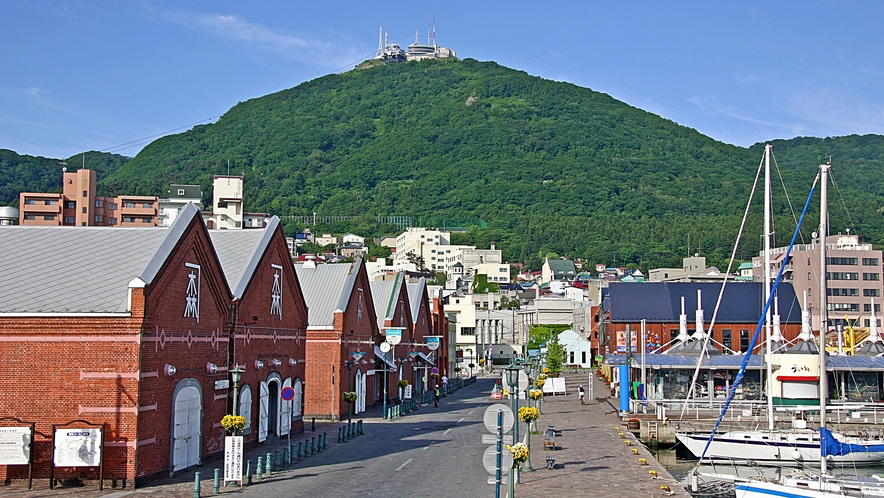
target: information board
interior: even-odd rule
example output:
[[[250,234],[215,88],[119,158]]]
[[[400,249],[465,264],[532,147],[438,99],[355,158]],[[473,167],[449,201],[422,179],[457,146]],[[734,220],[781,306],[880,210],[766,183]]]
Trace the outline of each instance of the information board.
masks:
[[[225,436],[224,467],[224,483],[235,481],[242,485],[243,475],[243,436]]]
[[[30,448],[32,436],[30,427],[0,427],[0,465],[27,465],[30,461]]]
[[[101,462],[101,428],[66,428],[64,429],[56,429],[54,455],[54,465],[60,467],[92,467],[99,466]]]

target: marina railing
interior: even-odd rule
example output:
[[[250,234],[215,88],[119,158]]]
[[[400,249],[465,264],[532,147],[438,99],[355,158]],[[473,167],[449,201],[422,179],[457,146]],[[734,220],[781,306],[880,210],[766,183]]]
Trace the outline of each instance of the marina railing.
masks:
[[[725,398],[711,400],[706,398],[693,400],[675,399],[647,400],[630,400],[630,414],[656,414],[658,419],[675,419],[684,411],[685,415],[683,419],[703,420],[718,417],[725,403]],[[827,418],[830,422],[846,424],[852,423],[873,424],[884,424],[884,402],[879,403],[833,402],[827,405]],[[753,422],[766,417],[766,402],[762,400],[733,400],[724,419],[733,422]],[[819,421],[819,405],[775,405],[774,410],[775,417],[784,422],[799,418],[803,418],[809,422]]]

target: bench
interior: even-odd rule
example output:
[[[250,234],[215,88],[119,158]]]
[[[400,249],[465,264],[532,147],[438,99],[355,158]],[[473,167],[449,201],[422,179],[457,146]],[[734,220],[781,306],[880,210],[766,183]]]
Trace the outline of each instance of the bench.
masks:
[[[546,458],[546,467],[549,469],[554,469],[555,467],[556,457],[553,455],[547,455]]]
[[[556,448],[555,438],[545,437],[543,441],[543,449],[547,451],[553,450],[557,449]]]

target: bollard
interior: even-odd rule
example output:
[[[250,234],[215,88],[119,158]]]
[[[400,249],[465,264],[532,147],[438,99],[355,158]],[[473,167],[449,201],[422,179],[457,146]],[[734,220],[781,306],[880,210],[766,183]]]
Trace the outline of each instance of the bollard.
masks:
[[[272,469],[271,452],[267,452],[266,454],[265,467],[265,475],[269,477],[272,473]]]
[[[298,443],[297,458],[299,462],[304,456],[303,447],[303,441],[299,441]]]
[[[245,463],[247,463],[246,468],[246,485],[251,485],[252,483],[252,464],[251,460],[249,460]]]
[[[297,457],[295,445],[294,443],[291,444],[290,455],[290,460],[291,464],[293,464],[297,461]]]
[[[315,417],[313,417],[311,423],[311,432],[315,432],[315,425],[316,421]]]
[[[213,494],[220,494],[220,485],[221,469],[217,467],[214,471],[213,490]]]
[[[317,452],[316,447],[316,436],[311,436],[311,454],[315,454]]]
[[[338,443],[342,443],[343,441],[343,427],[339,427],[338,430]]]
[[[282,468],[281,454],[281,450],[275,450],[274,453],[274,468],[278,470]]]
[[[357,421],[357,431],[359,435],[363,435],[364,434],[363,429],[363,419],[362,421],[361,419]]]
[[[200,484],[200,479],[201,473],[199,472],[195,472],[195,480],[194,484],[193,497],[196,498],[200,498],[200,491],[201,493]]]
[[[310,443],[309,439],[305,439],[304,444],[304,453],[307,457],[311,456],[311,452]]]
[[[263,478],[263,457],[259,456],[257,457],[256,476],[258,480],[264,479]]]
[[[283,458],[283,466],[288,466],[292,463],[291,462],[289,458],[289,451],[288,447],[287,447],[283,449],[283,454],[282,452]]]
[[[349,425],[351,437],[355,437],[357,435],[356,432],[356,427],[354,422],[351,422]]]
[[[323,443],[322,445],[324,450],[328,448],[328,443],[327,438],[328,434],[327,432],[323,432],[323,438],[322,436]]]

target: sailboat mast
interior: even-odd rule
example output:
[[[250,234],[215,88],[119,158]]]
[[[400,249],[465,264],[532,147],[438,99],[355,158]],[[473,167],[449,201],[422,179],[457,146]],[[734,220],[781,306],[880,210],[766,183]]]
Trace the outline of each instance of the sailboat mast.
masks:
[[[763,257],[764,271],[764,303],[768,302],[771,291],[771,263],[770,259],[771,211],[771,182],[770,165],[771,145],[765,145],[764,205],[764,253]],[[766,360],[766,374],[767,380],[766,384],[767,400],[768,429],[772,432],[775,428],[775,423],[773,405],[773,392],[772,369],[771,313],[768,306],[765,318]]]
[[[826,367],[826,335],[828,318],[827,313],[827,249],[826,244],[827,228],[827,183],[828,171],[831,166],[830,164],[820,165],[821,181],[820,193],[821,197],[820,220],[820,231],[819,235],[820,247],[820,329],[819,333],[820,377],[819,381],[820,397],[820,428],[826,427],[826,406],[828,390]],[[822,475],[827,472],[827,460],[823,456],[820,460]]]

